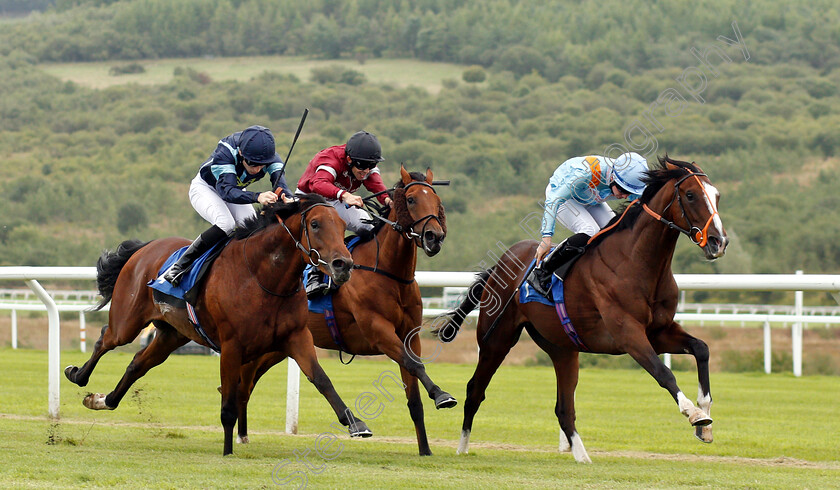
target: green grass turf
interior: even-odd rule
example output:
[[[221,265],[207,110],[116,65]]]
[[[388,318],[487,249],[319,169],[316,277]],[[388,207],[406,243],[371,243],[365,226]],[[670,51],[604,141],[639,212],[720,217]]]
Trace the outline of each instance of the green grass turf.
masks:
[[[326,402],[304,378],[301,383],[300,436],[284,435],[286,363],[277,366],[264,377],[251,400],[249,423],[252,444],[235,446],[233,457],[222,458],[222,430],[219,422],[218,357],[174,356],[138,381],[116,411],[89,412],[80,402],[88,391],[110,392],[132,357],[120,352],[106,354],[85,389],[61,379],[61,419],[57,422],[47,419],[47,357],[44,351],[0,349],[0,450],[5,464],[0,465],[0,487],[153,487],[158,488],[273,487],[272,474],[295,485],[306,479],[311,488],[506,488],[575,486],[597,488],[704,487],[725,488],[829,488],[840,482],[840,464],[835,439],[840,430],[835,411],[840,399],[840,378],[752,374],[713,374],[712,383],[715,443],[707,445],[700,443],[670,397],[643,371],[583,370],[577,392],[577,428],[595,464],[577,465],[569,453],[557,453],[558,427],[554,414],[554,373],[546,367],[502,367],[495,377],[473,426],[470,455],[456,456],[465,387],[474,367],[431,363],[427,366],[430,377],[460,400],[459,407],[438,412],[424,396],[427,429],[435,456],[420,458],[403,396],[393,389],[394,401],[382,400],[382,414],[367,422],[375,436],[364,441],[350,440],[330,425],[335,419]],[[383,371],[399,372],[394,362],[359,359],[344,367],[333,358],[320,361],[348,406],[363,392],[377,393],[372,384]],[[318,434],[336,434],[335,457],[328,461],[317,455]],[[693,373],[681,372],[676,375],[685,393],[693,398],[697,384]],[[62,365],[82,363],[88,355],[69,351],[62,353]],[[311,469],[299,457],[305,453]]]

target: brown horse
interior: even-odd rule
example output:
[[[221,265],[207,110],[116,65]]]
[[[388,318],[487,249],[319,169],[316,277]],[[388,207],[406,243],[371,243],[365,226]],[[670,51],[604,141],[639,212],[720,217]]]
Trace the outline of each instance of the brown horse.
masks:
[[[571,450],[577,462],[591,462],[575,427],[574,395],[578,379],[578,353],[582,351],[610,354],[630,354],[676,401],[681,412],[695,428],[695,435],[705,442],[712,442],[709,412],[711,403],[708,368],[709,350],[704,342],[691,336],[674,320],[678,299],[678,289],[671,271],[671,261],[680,232],[689,236],[703,251],[709,261],[724,255],[728,240],[717,210],[719,193],[696,164],[659,158],[661,168],[649,171],[646,179],[647,187],[640,199],[627,207],[625,213],[592,240],[587,250],[564,279],[565,297],[571,328],[562,326],[555,308],[536,302],[520,303],[518,295],[513,296],[526,274],[537,245],[534,241],[519,242],[507,251],[496,266],[484,272],[470,288],[467,297],[441,330],[450,341],[468,312],[481,303],[478,325],[479,360],[473,377],[468,383],[459,453],[467,453],[473,420],[492,377],[525,328],[534,340],[552,358],[557,380],[557,399],[555,412],[561,426],[560,451]],[[680,390],[672,373],[657,356],[661,353],[692,354],[696,359],[699,382],[698,409]],[[505,303],[512,295],[515,301]]]
[[[414,278],[418,248],[422,248],[426,255],[433,256],[439,252],[446,233],[444,208],[432,185],[433,175],[429,169],[425,175],[401,169],[401,179],[393,192],[393,206],[386,220],[381,220],[373,240],[358,245],[352,252],[356,271],[350,281],[334,293],[333,300],[335,318],[344,345],[339,345],[331,334],[322,314],[310,313],[308,326],[318,347],[346,352],[355,355],[386,355],[400,365],[401,376],[408,401],[409,414],[415,426],[420,455],[431,455],[425,428],[423,407],[418,386],[418,378],[439,409],[454,407],[458,402],[429,378],[422,362],[419,332],[422,321],[422,302],[419,288]],[[240,394],[238,439],[247,443],[247,403],[254,386],[261,376],[278,361],[278,355],[268,354],[258,361],[243,367]]]
[[[353,262],[343,242],[345,225],[334,209],[318,196],[308,195],[290,204],[278,203],[265,208],[262,214],[248,221],[215,260],[207,273],[195,306],[196,315],[208,338],[220,348],[221,394],[221,421],[225,431],[224,454],[232,454],[232,435],[237,416],[237,395],[241,366],[268,352],[276,352],[280,358],[293,357],[307,377],[326,398],[342,424],[349,427],[351,436],[370,436],[370,432],[364,423],[355,418],[338,395],[317,360],[311,335],[306,326],[306,302],[300,279],[306,263],[320,264],[339,283],[349,279]],[[206,346],[212,346],[191,324],[186,310],[155,301],[148,282],[155,279],[162,265],[172,252],[190,242],[181,238],[166,238],[149,242],[125,241],[113,252],[104,252],[97,264],[97,283],[103,298],[99,308],[111,301],[109,324],[105,326],[89,360],[80,368],[70,366],[64,370],[67,379],[84,387],[102,354],[134,340],[142,329],[151,322],[156,326],[156,335],[150,344],[136,354],[116,388],[109,395],[89,394],[83,404],[93,410],[115,409],[131,385],[151,368],[160,364],[176,349],[191,340]]]

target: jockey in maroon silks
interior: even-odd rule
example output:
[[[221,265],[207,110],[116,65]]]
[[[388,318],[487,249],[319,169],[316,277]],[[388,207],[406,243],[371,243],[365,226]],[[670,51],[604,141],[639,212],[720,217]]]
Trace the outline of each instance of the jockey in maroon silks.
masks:
[[[317,153],[309,163],[298,183],[296,193],[315,193],[324,197],[337,211],[339,215],[347,224],[347,229],[365,238],[373,228],[370,215],[364,210],[362,198],[353,193],[363,185],[372,194],[386,190],[377,165],[383,160],[381,146],[374,134],[364,131],[359,131],[350,137],[346,144],[329,147]],[[314,297],[329,291],[329,285],[315,267],[307,272],[308,278],[306,286],[307,296]],[[387,205],[391,203],[391,198],[384,193],[376,197],[380,202]]]

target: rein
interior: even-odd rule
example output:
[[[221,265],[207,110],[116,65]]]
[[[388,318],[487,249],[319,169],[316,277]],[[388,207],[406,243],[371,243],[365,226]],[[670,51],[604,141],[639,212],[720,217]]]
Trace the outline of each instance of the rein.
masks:
[[[321,255],[318,250],[312,247],[309,235],[309,230],[305,220],[306,215],[309,211],[318,206],[330,206],[325,203],[314,203],[300,213],[301,217],[301,227],[307,242],[308,249],[303,246],[301,242],[297,240],[281,218],[277,217],[278,222],[282,225],[294,242],[296,247],[300,250],[307,256],[307,260],[311,265],[316,266],[320,264],[327,265],[327,263],[321,259]],[[243,255],[248,272],[253,276],[260,288],[265,292],[273,296],[284,298],[289,297],[300,291],[303,280],[299,278],[297,282],[297,286],[295,290],[288,293],[277,293],[270,290],[263,286],[260,281],[258,276],[252,272],[245,248],[248,240],[253,235],[249,235],[243,244]],[[312,256],[313,252],[318,258],[313,261]]]
[[[714,218],[718,214],[716,210],[711,215],[702,229],[692,224],[690,219],[686,216],[685,209],[679,191],[679,186],[687,179],[691,177],[695,177],[702,190],[703,186],[698,177],[707,175],[704,173],[699,173],[689,172],[689,174],[682,177],[674,184],[675,191],[674,196],[671,201],[664,209],[661,214],[657,213],[652,210],[643,202],[642,207],[645,212],[656,220],[661,222],[670,228],[686,235],[694,243],[703,248],[708,243],[708,229]],[[672,205],[676,200],[681,210],[682,216],[689,225],[688,229],[682,227],[662,216]],[[638,203],[640,199],[636,199],[630,203],[616,222],[609,226],[601,230],[589,239],[587,244],[591,243],[599,236],[605,233],[618,225],[632,206]],[[712,199],[708,195],[707,198]]]

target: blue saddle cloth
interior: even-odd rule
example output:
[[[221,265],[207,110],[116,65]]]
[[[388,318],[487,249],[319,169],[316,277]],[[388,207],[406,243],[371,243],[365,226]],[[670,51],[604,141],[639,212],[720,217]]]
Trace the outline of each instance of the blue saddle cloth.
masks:
[[[188,247],[186,246],[177,250],[167,259],[158,273],[158,277],[146,284],[150,287],[162,293],[182,300],[189,299],[193,299],[196,295],[190,293],[192,289],[196,286],[206,270],[228,241],[228,240],[218,243],[193,262],[183,275],[178,286],[174,286],[167,281],[163,279],[162,274],[168,270],[170,266],[182,256]]]
[[[537,302],[549,306],[555,306],[555,304],[564,302],[564,288],[563,281],[555,275],[552,274],[550,290],[551,296],[554,300],[553,302],[548,298],[542,295],[538,292],[526,281],[521,285],[519,292],[519,302],[522,304],[530,302]],[[529,270],[534,267],[535,261],[532,259]]]
[[[590,350],[580,338],[568,315],[566,308],[564,294],[564,281],[552,274],[550,290],[549,290],[552,301],[539,293],[526,281],[519,287],[519,300],[520,304],[531,302],[537,302],[554,308],[561,322],[562,327],[569,338],[581,351],[588,352]],[[533,259],[530,265],[532,269],[536,261]]]
[[[332,300],[333,290],[332,286],[328,293],[313,299],[308,299],[308,310],[315,313],[323,314],[327,311],[332,311],[333,309]],[[354,248],[358,245],[362,238],[353,235],[346,244],[348,251],[352,252]],[[304,270],[303,276],[304,284],[306,284],[310,273],[315,267],[308,264]]]

